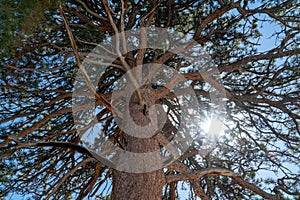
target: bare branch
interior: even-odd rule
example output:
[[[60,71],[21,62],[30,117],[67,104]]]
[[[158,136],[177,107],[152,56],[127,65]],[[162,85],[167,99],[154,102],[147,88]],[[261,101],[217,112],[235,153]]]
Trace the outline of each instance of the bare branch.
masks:
[[[69,26],[69,24],[63,10],[62,6],[60,4],[60,12],[66,27],[67,31],[72,47],[74,51],[75,57],[78,65],[84,76],[86,83],[95,95],[97,99],[99,99],[107,108],[111,110],[112,109],[110,104],[97,92],[96,88],[92,85],[89,77],[86,71],[84,66],[81,63],[80,55],[79,55],[77,46],[73,35]]]
[[[270,194],[264,191],[258,187],[254,185],[243,180],[240,176],[229,170],[224,168],[212,167],[200,170],[194,172],[190,172],[172,175],[168,175],[166,176],[166,180],[168,183],[186,180],[197,180],[207,176],[227,176],[231,178],[238,184],[249,189],[258,194],[268,199],[277,199],[279,200],[278,196]]]

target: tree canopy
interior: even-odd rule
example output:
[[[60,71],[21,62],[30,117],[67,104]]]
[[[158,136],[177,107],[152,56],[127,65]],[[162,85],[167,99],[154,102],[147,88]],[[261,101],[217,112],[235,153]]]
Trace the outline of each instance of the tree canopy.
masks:
[[[31,199],[127,199],[151,199],[139,190],[151,175],[161,189],[155,199],[195,198],[208,199],[298,199],[300,195],[300,95],[300,2],[296,0],[261,1],[245,0],[150,0],[112,0],[12,1],[1,1],[0,28],[1,35],[0,92],[0,199],[18,194]],[[178,157],[154,172],[138,174],[121,172],[94,153],[84,141],[82,134],[98,131],[102,133],[104,138],[116,147],[137,153],[157,150],[163,154],[172,153],[167,144],[183,132],[193,132],[193,142],[184,148],[185,144],[177,142]],[[127,135],[121,123],[127,120],[113,113],[113,108],[120,106],[119,111],[123,111],[124,99],[115,100],[115,91],[122,93],[124,76],[133,70],[139,81],[139,66],[153,63],[165,65],[160,75],[178,74],[185,79],[157,78],[157,82],[137,89],[130,100],[129,107],[133,120],[140,126],[150,123],[151,111],[147,108],[157,103],[165,110],[166,118],[159,131],[149,138],[140,138]],[[88,59],[96,52],[99,47],[110,52],[94,58],[102,70],[88,71],[98,78],[90,96],[83,92],[91,80],[84,77]],[[205,67],[187,59],[170,48],[181,47],[182,39],[189,40],[182,52],[195,60],[209,55],[207,63],[214,63]],[[160,41],[158,32],[157,38],[149,36],[151,28],[155,30],[166,30],[175,37]],[[185,105],[198,105],[197,118],[184,116]],[[209,136],[222,121],[222,133],[209,140]],[[196,98],[196,104],[190,98],[180,98],[190,91],[186,88],[191,88]],[[137,30],[137,38],[130,40],[124,40],[128,35],[122,34]],[[140,73],[148,76],[153,69],[150,65]],[[212,93],[221,94],[218,101],[214,101]],[[160,48],[148,47],[148,43],[155,43]],[[81,83],[77,75],[81,73],[85,80]],[[78,120],[86,120],[82,128],[78,124]],[[173,89],[176,84],[179,88],[176,94]],[[117,34],[116,41],[110,40]],[[130,45],[135,47],[126,52]],[[82,89],[76,94],[76,88]],[[105,49],[114,46],[118,48]]]

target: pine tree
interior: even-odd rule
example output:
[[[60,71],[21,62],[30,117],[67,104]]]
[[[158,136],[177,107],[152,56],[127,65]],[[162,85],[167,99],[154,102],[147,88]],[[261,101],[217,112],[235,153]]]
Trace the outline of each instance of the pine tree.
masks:
[[[299,25],[300,3],[294,0],[280,1],[219,1],[193,0],[109,1],[103,0],[27,1],[1,1],[0,28],[1,33],[0,104],[0,176],[0,198],[16,194],[33,199],[119,199],[178,199],[189,192],[189,199],[285,199],[299,197],[299,150],[300,120]],[[130,87],[136,88],[127,99]],[[159,131],[145,128],[150,124]],[[139,162],[140,154],[151,155],[142,157],[143,162]],[[126,108],[131,118],[126,118]],[[143,127],[137,131],[131,127]]]

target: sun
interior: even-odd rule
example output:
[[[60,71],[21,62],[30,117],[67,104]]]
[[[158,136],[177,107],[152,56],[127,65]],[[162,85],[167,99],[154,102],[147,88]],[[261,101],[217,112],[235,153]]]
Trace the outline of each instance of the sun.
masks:
[[[219,118],[217,117],[219,116],[212,115],[212,116],[206,119],[202,122],[200,122],[200,127],[203,132],[203,134],[207,137],[215,140],[222,136],[224,134],[226,127],[222,120]]]

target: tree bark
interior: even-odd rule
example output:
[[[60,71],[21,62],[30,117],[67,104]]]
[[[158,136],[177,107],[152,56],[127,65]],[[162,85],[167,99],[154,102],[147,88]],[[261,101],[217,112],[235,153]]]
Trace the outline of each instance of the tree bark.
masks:
[[[113,183],[112,196],[112,200],[157,200],[161,199],[162,195],[162,190],[165,183],[165,180],[162,169],[151,172],[143,173],[131,173],[114,170],[113,175]],[[145,152],[149,151],[154,150],[159,147],[157,141],[154,139],[145,139],[137,138],[133,139],[130,135],[131,143],[127,146],[131,151],[138,152]],[[148,162],[156,162],[150,160]]]
[[[139,156],[137,163],[133,161],[125,163],[127,158],[120,158],[121,162],[120,165],[125,165],[134,168],[144,169],[138,166],[154,166],[154,171],[143,173],[144,171],[140,170],[141,173],[132,173],[114,170],[113,175],[113,179],[112,200],[157,200],[162,198],[162,190],[165,183],[165,178],[162,170],[159,164],[160,155],[159,153],[152,156],[142,157],[142,162]],[[149,115],[148,109],[155,104],[154,93],[146,86],[139,91],[143,94],[145,104],[141,104],[141,100],[136,93],[131,97],[129,106],[131,117],[130,119],[124,119],[125,124],[127,120],[133,120],[137,126],[145,127],[144,132],[148,131],[146,127],[153,119]],[[154,138],[154,133],[149,133],[147,138],[139,137],[140,135],[131,136],[133,135],[123,134],[126,141],[125,151],[141,154],[153,152],[160,152],[160,147],[158,141]],[[133,126],[131,131],[135,131]],[[137,167],[133,165],[137,164]]]
[[[164,182],[162,174],[162,170],[158,170],[153,172],[145,173],[129,173],[117,171],[115,169],[113,176],[113,181],[112,200],[161,200],[163,184]]]

